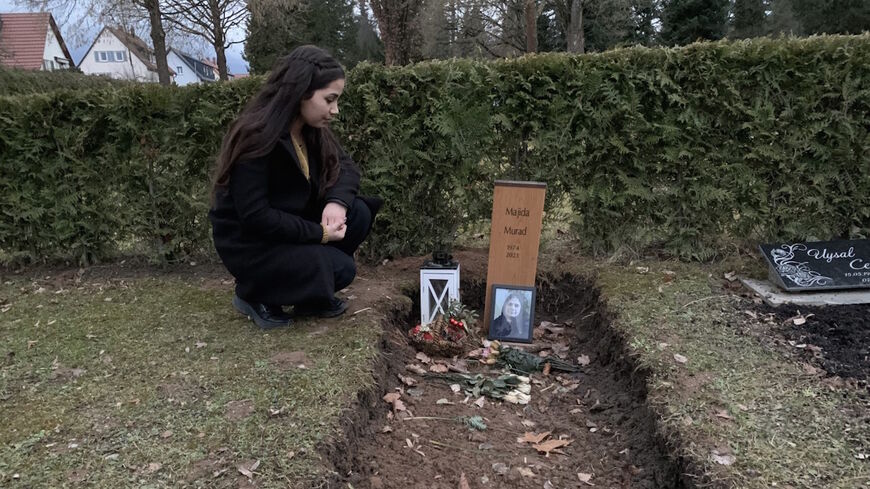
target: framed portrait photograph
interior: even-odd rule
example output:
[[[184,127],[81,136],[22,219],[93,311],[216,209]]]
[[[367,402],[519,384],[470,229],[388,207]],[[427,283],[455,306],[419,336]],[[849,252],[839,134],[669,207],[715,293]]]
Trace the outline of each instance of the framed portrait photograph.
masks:
[[[514,342],[531,343],[533,336],[535,293],[535,287],[493,284],[492,288],[491,301],[491,313],[488,339],[494,340]]]

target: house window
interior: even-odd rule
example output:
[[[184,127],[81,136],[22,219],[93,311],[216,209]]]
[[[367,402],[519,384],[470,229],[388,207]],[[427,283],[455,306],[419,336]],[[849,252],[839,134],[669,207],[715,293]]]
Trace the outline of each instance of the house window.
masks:
[[[115,57],[116,61],[118,61],[122,62],[126,61],[126,52],[124,51],[116,51],[115,53]]]
[[[96,52],[95,53],[95,60],[98,62],[108,62],[109,60],[108,56],[108,52],[104,51],[98,51]]]
[[[182,66],[177,66],[176,73],[178,74],[182,74],[183,72]]]

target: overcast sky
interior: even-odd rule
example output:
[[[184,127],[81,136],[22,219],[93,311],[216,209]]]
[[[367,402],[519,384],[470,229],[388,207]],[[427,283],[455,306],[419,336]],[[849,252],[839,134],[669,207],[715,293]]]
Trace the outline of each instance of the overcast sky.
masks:
[[[65,12],[52,12],[54,18],[58,25],[65,42],[76,65],[80,62],[102,27],[94,22],[78,22],[82,15],[71,15],[69,20],[65,18]],[[243,44],[235,44],[227,52],[227,61],[230,72],[236,74],[248,72],[248,64],[242,58]],[[212,47],[205,42],[195,39],[187,39],[178,48],[195,56],[214,58],[215,54]],[[27,12],[28,10],[15,5],[14,0],[0,0],[0,13],[9,12]],[[75,28],[82,28],[79,26],[94,24],[87,32],[75,32]],[[152,44],[147,36],[143,39],[148,45]]]

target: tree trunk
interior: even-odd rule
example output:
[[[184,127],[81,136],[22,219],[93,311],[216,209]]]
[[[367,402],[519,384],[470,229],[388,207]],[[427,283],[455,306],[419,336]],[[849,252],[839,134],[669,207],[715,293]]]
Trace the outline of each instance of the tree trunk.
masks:
[[[570,0],[570,16],[567,37],[567,52],[580,53],[585,53],[585,38],[583,20],[583,4],[582,0]]]
[[[524,7],[525,32],[526,40],[526,53],[533,53],[537,52],[537,29],[536,8],[536,4],[535,0],[525,0]]]
[[[376,20],[384,44],[386,65],[402,65],[410,62],[413,54],[418,19],[417,18],[422,5],[422,0],[370,0],[369,4]]]
[[[167,59],[167,55],[165,41],[165,32],[162,25],[162,17],[160,9],[159,0],[145,0],[143,4],[149,14],[150,26],[150,34],[153,45],[158,75],[158,80],[160,84],[166,86],[170,85],[171,81]]]
[[[220,80],[225,81],[229,80],[226,60],[225,45],[225,35],[221,23],[221,8],[216,0],[209,0],[209,9],[211,17],[211,24],[213,28],[214,47],[216,55],[219,75]]]

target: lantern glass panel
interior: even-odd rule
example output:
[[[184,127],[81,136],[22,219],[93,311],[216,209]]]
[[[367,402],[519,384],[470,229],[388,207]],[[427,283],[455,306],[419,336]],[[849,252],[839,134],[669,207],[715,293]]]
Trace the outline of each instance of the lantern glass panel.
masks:
[[[446,312],[443,308],[441,302],[445,300],[446,297],[445,290],[448,284],[448,280],[432,279],[430,282],[431,285],[429,289],[429,317],[434,319],[441,308],[441,314]]]

